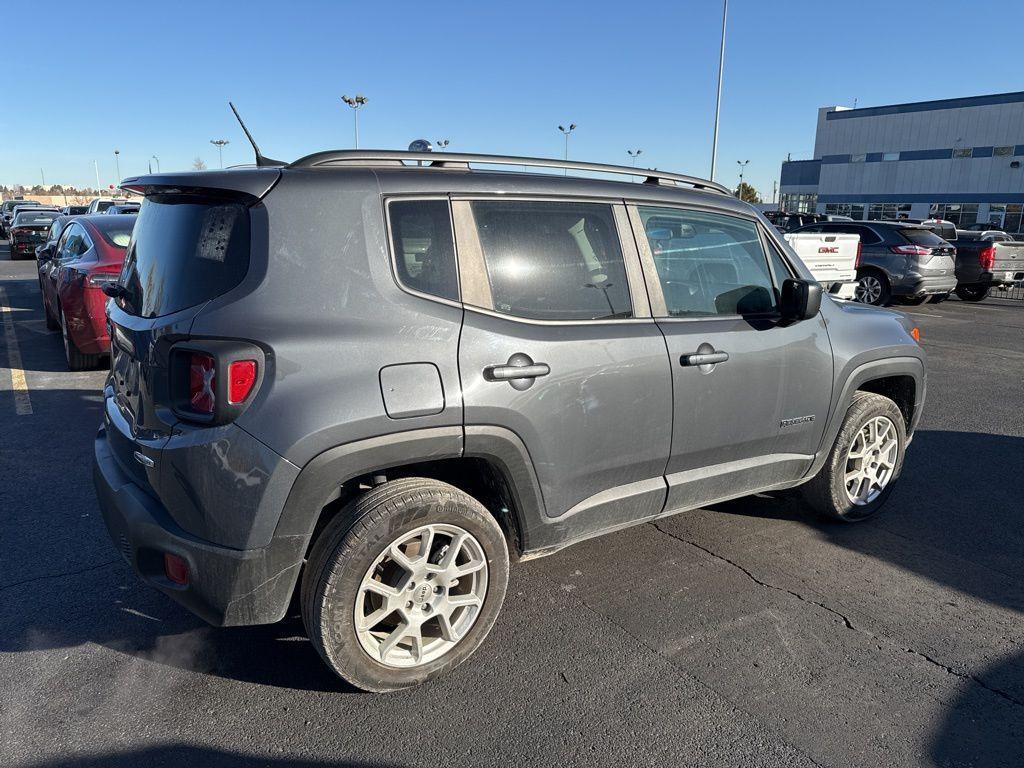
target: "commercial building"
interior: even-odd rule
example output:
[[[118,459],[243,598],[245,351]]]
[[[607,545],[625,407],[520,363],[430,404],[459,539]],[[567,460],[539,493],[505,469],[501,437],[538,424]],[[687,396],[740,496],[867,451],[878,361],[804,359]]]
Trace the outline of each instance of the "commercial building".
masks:
[[[781,172],[780,203],[782,210],[839,214],[858,219],[941,217],[963,227],[980,222],[997,226],[1009,232],[1024,232],[1024,92],[1018,92],[853,109],[840,106],[819,108],[813,160],[784,161]]]

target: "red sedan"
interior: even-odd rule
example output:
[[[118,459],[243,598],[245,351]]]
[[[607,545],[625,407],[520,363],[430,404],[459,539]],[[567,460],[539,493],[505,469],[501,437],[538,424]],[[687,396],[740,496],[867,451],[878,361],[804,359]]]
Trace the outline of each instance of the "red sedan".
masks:
[[[76,218],[68,223],[56,245],[54,258],[39,263],[40,282],[48,328],[61,330],[69,370],[80,370],[96,367],[101,357],[109,353],[110,342],[106,322],[104,285],[117,281],[137,215],[92,215]]]

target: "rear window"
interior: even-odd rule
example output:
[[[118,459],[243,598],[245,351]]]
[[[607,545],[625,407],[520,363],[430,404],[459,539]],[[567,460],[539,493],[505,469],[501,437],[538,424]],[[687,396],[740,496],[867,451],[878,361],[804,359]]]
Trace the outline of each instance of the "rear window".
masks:
[[[14,225],[27,226],[48,226],[60,214],[54,213],[33,213],[21,212],[15,218]]]
[[[935,247],[945,245],[946,241],[941,238],[931,231],[926,229],[916,229],[906,228],[904,229],[899,229],[898,233],[908,241],[913,244],[928,247]]]
[[[111,217],[112,221],[98,220],[93,220],[93,224],[103,237],[109,244],[119,248],[125,248],[129,245],[134,227],[134,219],[124,220],[120,218]]]
[[[129,292],[120,305],[126,311],[147,318],[170,314],[219,296],[238,285],[246,274],[249,262],[249,217],[247,208],[243,204],[193,197],[158,196],[148,197],[135,223],[120,281]]]

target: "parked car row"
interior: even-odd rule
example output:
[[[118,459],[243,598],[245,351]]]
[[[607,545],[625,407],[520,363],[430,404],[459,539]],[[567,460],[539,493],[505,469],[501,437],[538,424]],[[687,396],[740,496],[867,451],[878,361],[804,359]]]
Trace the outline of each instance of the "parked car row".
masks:
[[[109,352],[110,343],[105,313],[106,296],[103,287],[116,281],[137,219],[138,204],[132,213],[114,213],[127,205],[114,204],[106,205],[101,213],[86,214],[87,206],[68,207],[72,209],[81,208],[80,212],[70,213],[37,205],[10,207],[13,214],[10,230],[12,259],[33,254],[37,262],[38,279],[47,328],[61,331],[67,365],[72,371],[95,367]]]
[[[935,220],[918,222],[899,221],[823,221],[797,228],[792,234],[855,234],[859,236],[861,249],[856,272],[856,299],[862,303],[885,305],[895,299],[906,304],[943,301],[954,291],[961,300],[979,301],[987,297],[993,287],[1011,285],[1024,279],[1024,242],[1017,242],[1004,232],[957,230],[951,223]]]

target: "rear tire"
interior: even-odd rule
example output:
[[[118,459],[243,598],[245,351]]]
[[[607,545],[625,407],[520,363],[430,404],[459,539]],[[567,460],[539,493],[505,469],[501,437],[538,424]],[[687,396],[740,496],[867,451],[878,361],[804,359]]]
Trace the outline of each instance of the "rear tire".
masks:
[[[906,444],[906,430],[903,416],[895,402],[881,395],[857,391],[826,461],[816,476],[800,488],[803,498],[813,510],[824,517],[845,522],[855,522],[867,519],[877,513],[890,494],[901,472]]]
[[[991,289],[989,287],[967,286],[963,286],[955,288],[955,293],[962,301],[971,302],[979,302],[988,297]]]
[[[891,299],[891,287],[888,279],[881,271],[874,269],[865,269],[858,273],[857,278],[858,286],[854,295],[857,302],[879,306],[885,306]]]
[[[501,608],[508,580],[509,560],[505,537],[495,519],[478,501],[451,485],[428,478],[404,478],[381,485],[350,502],[322,531],[309,555],[301,583],[301,612],[309,637],[324,661],[337,675],[358,688],[374,692],[389,692],[421,684],[450,670],[470,656],[486,638]]]
[[[61,331],[67,365],[70,371],[79,371],[92,369],[98,367],[101,355],[81,353],[68,332],[66,316],[61,306],[59,310],[59,326]]]
[[[935,294],[931,296],[930,301],[931,303],[936,304],[941,303],[945,301],[949,298],[950,294],[948,291],[947,293]]]

